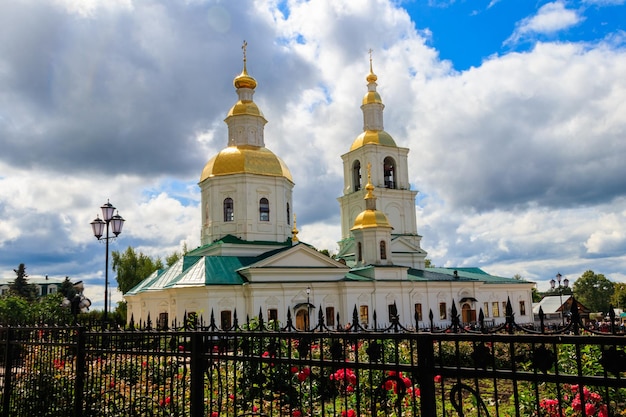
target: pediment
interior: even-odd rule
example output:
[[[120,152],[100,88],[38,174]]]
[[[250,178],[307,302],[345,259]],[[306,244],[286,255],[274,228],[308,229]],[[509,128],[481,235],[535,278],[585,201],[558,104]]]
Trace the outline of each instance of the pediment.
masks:
[[[304,244],[300,243],[290,248],[280,252],[253,264],[248,268],[329,268],[348,269],[345,265],[315,250]]]
[[[392,253],[415,252],[422,253],[423,251],[421,248],[411,243],[409,240],[402,237],[397,238],[392,240],[391,245],[391,249]]]

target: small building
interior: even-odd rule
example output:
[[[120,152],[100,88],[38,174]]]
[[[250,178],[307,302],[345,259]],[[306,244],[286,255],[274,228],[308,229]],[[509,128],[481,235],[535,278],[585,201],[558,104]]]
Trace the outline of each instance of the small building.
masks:
[[[539,326],[540,320],[540,310],[543,311],[544,317],[544,324],[548,326],[551,325],[562,325],[567,323],[571,314],[571,307],[573,299],[572,295],[547,295],[539,302],[533,304],[533,313],[535,324]],[[587,322],[589,319],[591,311],[586,307],[577,301],[579,314],[583,322]]]
[[[27,283],[34,285],[37,289],[37,295],[41,297],[58,292],[66,278],[51,278],[46,275],[45,277],[33,277],[29,276],[27,279]],[[6,295],[9,293],[10,287],[14,280],[9,278],[0,279],[0,295]],[[78,284],[82,287],[82,282]]]

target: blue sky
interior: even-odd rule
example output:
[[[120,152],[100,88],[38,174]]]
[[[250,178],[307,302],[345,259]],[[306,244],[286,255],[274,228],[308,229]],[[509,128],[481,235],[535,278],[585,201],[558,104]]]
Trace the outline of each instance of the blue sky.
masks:
[[[227,145],[224,117],[237,98],[231,82],[242,69],[242,40],[248,41],[248,70],[258,83],[254,99],[266,117],[265,143],[288,164],[295,181],[294,204],[301,240],[334,253],[341,234],[337,198],[343,191],[342,155],[362,130],[361,100],[366,91],[370,47],[383,103],[385,128],[400,146],[409,148],[409,182],[419,192],[415,208],[423,247],[436,266],[480,267],[495,275],[520,275],[545,288],[558,271],[572,282],[588,269],[626,283],[626,100],[626,8],[624,0],[548,1],[505,0],[439,1],[346,0],[240,1],[196,0],[179,3],[161,0],[17,0],[0,4],[0,277],[12,279],[19,263],[25,263],[29,275],[83,280],[96,309],[103,306],[104,246],[96,241],[89,225],[108,198],[126,220],[122,235],[110,247],[123,252],[129,245],[149,256],[160,257],[200,244],[199,177],[205,162]]]
[[[576,42],[595,41],[616,33],[625,30],[626,14],[623,1],[564,1],[560,2],[520,0],[483,0],[435,1],[409,0],[401,3],[406,9],[418,28],[431,31],[430,44],[439,52],[442,59],[450,60],[455,68],[460,71],[481,65],[482,61],[494,54],[501,55],[513,52],[527,51],[533,47],[536,41],[572,41]],[[529,32],[517,42],[508,41],[516,29],[529,24],[530,20],[552,14],[555,20],[552,26],[546,24],[543,30]],[[571,20],[556,18],[571,13]]]

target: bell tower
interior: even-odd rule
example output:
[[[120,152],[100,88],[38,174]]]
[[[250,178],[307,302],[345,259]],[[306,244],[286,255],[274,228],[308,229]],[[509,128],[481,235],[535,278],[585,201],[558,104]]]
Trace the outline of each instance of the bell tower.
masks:
[[[361,109],[363,113],[363,131],[353,142],[349,151],[341,156],[344,168],[344,184],[343,195],[338,198],[341,214],[341,224],[342,234],[338,256],[349,262],[357,262],[358,255],[352,228],[356,218],[366,207],[366,192],[363,175],[364,168],[371,164],[371,184],[376,187],[379,209],[385,214],[393,228],[391,236],[391,248],[395,264],[419,268],[424,268],[426,253],[420,246],[421,237],[417,232],[415,201],[417,191],[411,190],[408,175],[408,148],[399,147],[391,135],[384,130],[383,117],[384,104],[377,90],[377,78],[372,69],[372,53],[370,49],[370,71],[366,78],[367,84],[367,91],[362,101]]]

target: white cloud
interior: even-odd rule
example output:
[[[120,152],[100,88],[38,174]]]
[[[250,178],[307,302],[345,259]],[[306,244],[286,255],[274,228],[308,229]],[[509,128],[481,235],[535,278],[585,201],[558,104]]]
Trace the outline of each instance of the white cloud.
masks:
[[[285,3],[291,8],[285,13],[269,2],[249,2],[246,9],[233,2],[220,2],[220,12],[230,17],[230,28],[211,21],[214,5],[203,2],[136,2],[122,17],[95,7],[88,19],[77,19],[75,14],[51,13],[45,2],[0,2],[0,82],[0,192],[0,236],[3,252],[0,275],[14,277],[13,268],[23,261],[31,274],[83,279],[95,304],[102,303],[104,248],[93,238],[89,224],[108,197],[127,221],[112,251],[132,246],[146,254],[163,257],[179,249],[183,240],[191,249],[200,242],[199,175],[205,162],[228,143],[224,117],[237,98],[231,81],[241,70],[241,41],[248,39],[248,70],[258,81],[255,100],[268,120],[265,132],[266,145],[286,161],[295,179],[294,204],[301,240],[333,252],[340,237],[338,196],[342,195],[343,170],[341,158],[362,128],[361,98],[365,94],[369,47],[374,50],[374,68],[385,107],[385,127],[400,146],[409,147],[410,182],[420,193],[416,210],[422,244],[435,264],[480,266],[493,273],[508,276],[519,273],[544,285],[559,271],[571,279],[589,269],[623,281],[626,264],[619,224],[624,222],[626,135],[626,53],[621,42],[586,44],[543,42],[527,52],[494,56],[474,69],[457,73],[426,42],[405,11],[381,0],[347,2],[315,0]],[[524,36],[567,28],[581,18],[558,1],[524,23]]]
[[[554,1],[556,2],[547,3],[540,7],[536,15],[524,19],[516,24],[515,32],[503,43],[508,44],[514,44],[523,39],[538,34],[549,35],[569,28],[581,22],[584,18],[577,10],[567,9],[564,1]]]

